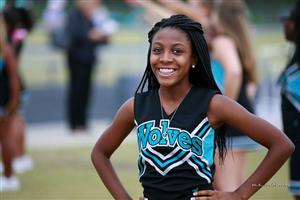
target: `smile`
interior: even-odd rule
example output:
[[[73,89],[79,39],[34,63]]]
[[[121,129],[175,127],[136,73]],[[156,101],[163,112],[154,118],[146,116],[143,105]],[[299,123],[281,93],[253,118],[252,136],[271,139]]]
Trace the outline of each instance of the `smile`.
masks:
[[[159,73],[164,76],[168,76],[173,74],[176,70],[175,69],[167,68],[159,68]]]

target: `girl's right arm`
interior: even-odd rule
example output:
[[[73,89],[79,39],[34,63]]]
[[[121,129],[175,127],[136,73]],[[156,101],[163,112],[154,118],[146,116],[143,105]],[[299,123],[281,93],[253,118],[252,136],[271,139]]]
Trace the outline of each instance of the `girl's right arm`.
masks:
[[[101,136],[97,142],[94,147],[91,155],[92,161],[98,173],[104,184],[110,192],[115,199],[123,199],[121,200],[131,199],[131,198],[122,185],[111,163],[110,158],[113,153],[119,146],[126,137],[132,130],[134,126],[134,120],[133,97],[123,104],[117,113],[113,121]]]

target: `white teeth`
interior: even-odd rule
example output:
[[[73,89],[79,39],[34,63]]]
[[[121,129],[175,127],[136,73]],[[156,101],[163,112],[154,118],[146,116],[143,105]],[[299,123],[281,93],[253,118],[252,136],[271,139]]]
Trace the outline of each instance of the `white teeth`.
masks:
[[[175,71],[174,69],[161,68],[158,70],[162,73],[166,74],[171,73]]]

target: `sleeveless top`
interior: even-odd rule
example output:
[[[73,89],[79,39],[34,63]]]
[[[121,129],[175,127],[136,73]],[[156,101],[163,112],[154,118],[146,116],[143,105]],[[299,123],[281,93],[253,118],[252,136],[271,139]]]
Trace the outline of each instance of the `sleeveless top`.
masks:
[[[3,58],[1,56],[0,58],[0,107],[4,107],[8,102],[9,98],[9,79],[7,70],[5,62]]]
[[[236,101],[251,113],[254,113],[254,109],[252,104],[246,92],[246,86],[247,84],[245,79],[244,76],[243,77],[240,89],[237,100]],[[218,60],[214,59],[212,59],[212,69],[213,75],[218,86],[223,93],[224,91],[224,69],[222,65]],[[233,127],[228,126],[227,131],[227,135],[230,136],[244,136],[244,134],[235,129],[231,128]]]
[[[214,170],[214,164],[215,138],[214,131],[208,121],[207,115],[207,111],[211,98],[218,92],[210,89],[193,86],[189,92],[178,107],[177,112],[167,115],[161,106],[157,88],[146,92],[135,94],[134,105],[134,110],[139,152],[138,164],[140,181],[144,189],[144,196],[150,200],[155,199],[163,200],[166,199],[190,199],[195,191],[206,189],[212,189],[212,185]],[[164,120],[162,116],[166,117]]]
[[[293,63],[285,69],[282,73],[280,77],[279,82],[281,86],[281,104],[282,116],[283,128],[285,133],[295,144],[300,142],[300,136],[299,132],[300,124],[300,67],[298,63]]]
[[[279,80],[279,81],[281,85],[281,95],[286,97],[285,98],[298,110],[299,113],[300,111],[300,66],[296,63],[294,63],[285,70],[282,74]]]

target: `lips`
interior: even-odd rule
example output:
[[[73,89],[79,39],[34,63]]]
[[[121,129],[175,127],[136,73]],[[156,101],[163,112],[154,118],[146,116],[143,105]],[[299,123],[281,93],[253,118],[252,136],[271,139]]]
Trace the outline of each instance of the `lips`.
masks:
[[[176,70],[172,68],[159,68],[159,70],[158,70],[160,75],[165,76],[169,76],[173,74],[173,72],[174,74]]]

